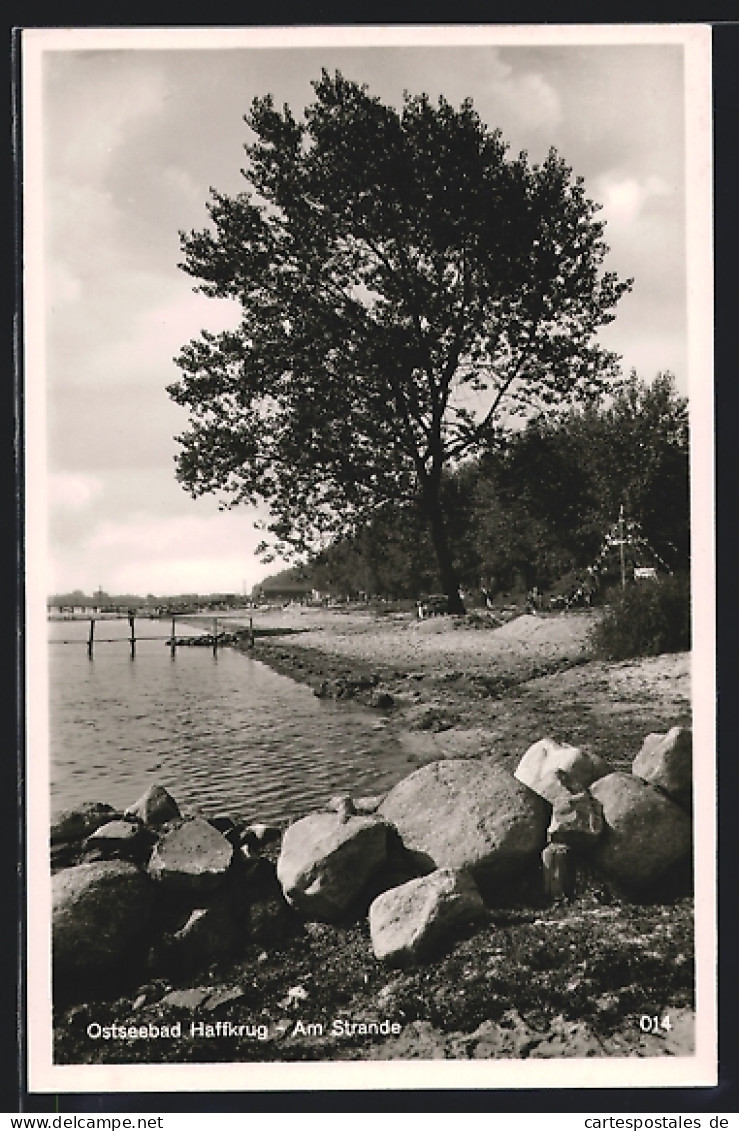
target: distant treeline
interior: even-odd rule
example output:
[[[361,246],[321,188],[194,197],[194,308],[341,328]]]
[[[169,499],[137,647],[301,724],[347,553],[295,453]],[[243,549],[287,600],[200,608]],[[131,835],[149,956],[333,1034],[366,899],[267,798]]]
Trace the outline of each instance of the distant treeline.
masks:
[[[157,596],[151,593],[144,596],[133,594],[109,594],[101,589],[90,595],[78,589],[65,593],[52,594],[47,601],[48,605],[55,608],[64,607],[96,608],[102,610],[136,610],[157,611],[168,610],[184,612],[201,608],[232,607],[246,602],[246,598],[235,594],[214,593],[205,595],[195,594],[182,594],[174,596]]]
[[[520,586],[549,589],[566,576],[580,573],[597,560],[607,535],[622,511],[627,524],[636,524],[644,542],[626,547],[627,565],[653,565],[676,572],[688,571],[690,550],[689,491],[689,436],[687,400],[677,394],[673,377],[665,372],[648,385],[632,373],[615,397],[586,408],[573,408],[530,420],[524,427],[503,437],[482,456],[459,467],[447,476],[444,486],[444,510],[462,587],[470,592],[483,589],[492,594]],[[338,596],[374,595],[391,599],[414,598],[439,589],[435,559],[421,515],[411,506],[385,506],[351,536],[338,540],[297,573],[318,590]],[[602,562],[601,584],[620,566],[618,552]]]

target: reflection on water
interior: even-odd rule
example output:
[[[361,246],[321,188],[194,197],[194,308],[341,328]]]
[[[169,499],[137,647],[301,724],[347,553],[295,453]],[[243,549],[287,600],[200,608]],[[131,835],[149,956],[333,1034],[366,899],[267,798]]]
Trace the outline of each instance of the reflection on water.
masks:
[[[215,656],[209,647],[181,648],[173,659],[164,639],[170,627],[166,622],[136,620],[136,659],[130,659],[127,621],[101,621],[96,624],[94,659],[88,659],[85,643],[90,626],[82,621],[49,623],[50,761],[52,814],[91,799],[124,809],[152,783],[162,783],[184,808],[196,806],[206,813],[225,812],[248,819],[273,821],[297,815],[323,803],[335,792],[368,793],[384,791],[410,771],[405,755],[386,728],[381,714],[349,704],[317,699],[311,691],[236,650],[222,647]],[[178,635],[196,631],[177,624]]]

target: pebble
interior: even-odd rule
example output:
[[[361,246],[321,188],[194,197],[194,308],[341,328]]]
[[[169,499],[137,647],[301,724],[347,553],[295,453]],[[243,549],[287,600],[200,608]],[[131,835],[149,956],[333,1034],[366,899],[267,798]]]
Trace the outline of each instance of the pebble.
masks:
[[[211,991],[203,988],[195,988],[184,990],[174,990],[167,994],[162,1000],[161,1004],[185,1009],[194,1010],[204,1003],[206,999],[210,996]]]

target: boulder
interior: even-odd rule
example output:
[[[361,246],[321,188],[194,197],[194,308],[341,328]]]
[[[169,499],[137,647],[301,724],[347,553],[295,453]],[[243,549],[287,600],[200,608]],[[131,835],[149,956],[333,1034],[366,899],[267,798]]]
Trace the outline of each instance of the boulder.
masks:
[[[99,802],[88,802],[77,808],[65,811],[59,815],[51,826],[50,839],[52,845],[63,842],[87,837],[99,827],[120,815],[110,805]]]
[[[178,805],[165,788],[160,785],[156,784],[150,787],[134,804],[125,810],[125,816],[137,818],[147,825],[160,825],[180,817],[180,811]]]
[[[198,967],[203,967],[233,954],[241,941],[226,901],[222,899],[208,906],[193,909],[179,928],[164,938],[157,950],[156,961],[169,973],[174,972],[180,974]]]
[[[243,924],[251,941],[268,946],[275,943],[283,942],[289,937],[303,930],[304,924],[295,908],[287,902],[277,876],[275,864],[261,856],[258,870],[249,876],[244,891],[246,898],[243,914],[238,917],[239,924]]]
[[[361,895],[372,876],[384,863],[387,857],[387,827],[385,821],[374,815],[347,815],[330,812],[312,813],[289,826],[284,834],[277,864],[277,875],[288,902],[304,913],[319,919],[332,919],[347,911]]]
[[[602,807],[589,791],[583,791],[576,794],[570,794],[558,798],[553,802],[552,815],[548,830],[548,840],[552,843],[567,845],[577,849],[587,849],[595,843],[602,833],[604,824]]]
[[[632,773],[663,791],[676,802],[689,810],[692,803],[692,731],[687,728],[675,726],[665,733],[654,733],[647,736],[632,765]]]
[[[437,868],[468,869],[479,884],[507,880],[539,854],[546,841],[546,829],[549,816],[548,807],[542,799],[518,781],[498,763],[486,760],[446,759],[422,767],[396,785],[380,806],[379,813],[395,826],[405,846],[425,863],[427,872]]]
[[[690,854],[692,839],[691,819],[682,809],[659,791],[633,774],[617,772],[601,778],[591,786],[591,793],[602,806],[605,830],[595,847],[593,859],[600,870],[627,888],[649,888],[668,868]]]
[[[235,850],[233,845],[205,819],[196,817],[185,821],[164,835],[155,846],[148,864],[149,874],[156,880],[171,888],[194,893],[204,893],[216,889],[224,880],[231,865]]]
[[[122,820],[113,820],[101,825],[87,837],[86,843],[91,844],[111,842],[129,842],[140,836],[143,827],[137,822]]]
[[[458,928],[481,919],[487,914],[481,895],[469,873],[443,867],[423,877],[413,879],[378,896],[370,906],[369,921],[372,945],[376,958],[395,964],[408,964],[422,959],[430,952],[447,942]]]
[[[535,743],[527,749],[514,773],[515,778],[541,796],[552,803],[566,791],[577,793],[588,788],[592,782],[608,773],[608,766],[599,756],[587,753],[574,746],[561,744],[548,736]]]
[[[128,862],[113,860],[79,865],[59,872],[52,879],[52,926],[55,990],[63,984],[66,992],[70,990],[83,996],[91,986],[109,977],[112,981],[138,956],[139,948],[147,936],[153,900],[152,885],[136,866]]]
[[[115,820],[102,825],[91,834],[85,842],[85,847],[98,850],[103,857],[115,857],[131,859],[142,864],[148,856],[154,839],[154,834],[139,822]]]

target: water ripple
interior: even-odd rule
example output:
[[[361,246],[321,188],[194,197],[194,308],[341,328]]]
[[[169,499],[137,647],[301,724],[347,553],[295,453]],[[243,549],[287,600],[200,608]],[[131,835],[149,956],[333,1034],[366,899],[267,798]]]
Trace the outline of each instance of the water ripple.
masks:
[[[182,648],[174,661],[161,641],[140,641],[134,662],[127,653],[127,622],[105,622],[106,638],[119,634],[119,643],[98,644],[92,662],[85,653],[86,624],[62,622],[49,625],[53,639],[77,638],[77,646],[49,647],[51,809],[56,812],[90,799],[125,807],[155,781],[166,786],[182,806],[269,821],[295,816],[325,802],[335,792],[371,793],[387,789],[409,771],[405,755],[372,712],[354,705],[315,699],[310,689],[276,673],[242,653],[223,648],[215,658],[209,648]],[[152,621],[148,635],[162,635],[162,625]]]

